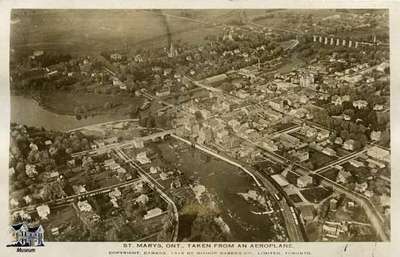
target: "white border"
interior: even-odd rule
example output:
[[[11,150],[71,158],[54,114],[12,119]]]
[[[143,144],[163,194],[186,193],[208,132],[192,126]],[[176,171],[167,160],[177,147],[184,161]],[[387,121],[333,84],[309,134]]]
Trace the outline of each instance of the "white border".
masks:
[[[60,0],[56,1],[34,0],[13,1],[9,0],[0,0],[0,133],[2,141],[0,145],[0,250],[0,256],[8,256],[33,255],[28,253],[16,253],[14,249],[6,248],[8,237],[8,153],[10,111],[9,110],[9,49],[10,9],[15,8],[43,8],[50,9],[54,8],[99,9],[138,9],[142,8],[173,9],[206,9],[221,8],[225,9],[288,8],[295,8],[299,9],[316,8],[326,9],[333,8],[390,8],[391,74],[391,127],[392,161],[392,205],[391,243],[293,243],[294,251],[310,251],[312,255],[303,256],[358,256],[362,257],[371,256],[396,256],[399,251],[396,246],[396,242],[400,242],[399,223],[398,219],[400,198],[399,192],[400,188],[396,187],[400,182],[399,168],[400,162],[399,148],[395,147],[400,145],[400,119],[396,119],[400,113],[400,69],[400,2],[379,0],[371,1],[362,1],[338,0],[334,1],[278,0],[273,1],[269,0],[221,0],[217,1],[169,0],[155,0],[149,1],[121,0],[117,1],[103,0]],[[45,247],[38,249],[34,255],[49,256],[108,256],[108,250],[124,250],[121,243],[47,243]],[[156,251],[161,250],[154,248],[150,250]],[[285,256],[283,251],[280,256]],[[201,249],[205,251],[213,249]]]

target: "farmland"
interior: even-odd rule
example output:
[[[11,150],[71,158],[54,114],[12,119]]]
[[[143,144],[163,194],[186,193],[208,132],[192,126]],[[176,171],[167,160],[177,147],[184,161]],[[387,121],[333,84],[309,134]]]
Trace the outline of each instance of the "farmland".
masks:
[[[25,14],[23,10],[13,10],[12,18],[15,22],[11,26],[11,41],[15,54],[22,54],[31,53],[33,47],[46,51],[56,51],[75,54],[99,52],[104,50],[127,49],[134,51],[142,47],[163,47],[167,45],[167,33],[170,32],[172,39],[190,43],[198,43],[207,35],[218,32],[218,28],[193,22],[187,19],[174,18],[170,16],[163,17],[160,12],[154,12],[138,10],[60,10],[49,12],[42,10],[38,10],[33,13]],[[201,12],[196,12],[196,19],[217,19],[219,15],[230,12],[226,10],[213,13],[203,17]],[[181,15],[171,10],[171,15]]]

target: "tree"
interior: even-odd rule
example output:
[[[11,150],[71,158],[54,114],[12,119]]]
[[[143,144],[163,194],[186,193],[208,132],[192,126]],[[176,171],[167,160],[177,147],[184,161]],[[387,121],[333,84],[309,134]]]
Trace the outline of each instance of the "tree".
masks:
[[[361,148],[361,144],[357,139],[356,141],[355,139],[354,143],[353,147],[354,145],[354,150],[357,150]]]
[[[340,133],[340,137],[344,140],[345,140],[349,139],[350,135],[348,131],[346,130],[342,130]]]

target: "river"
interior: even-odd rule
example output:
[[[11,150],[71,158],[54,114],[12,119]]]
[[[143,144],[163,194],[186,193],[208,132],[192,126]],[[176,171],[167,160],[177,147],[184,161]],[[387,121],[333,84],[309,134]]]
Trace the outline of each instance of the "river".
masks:
[[[224,221],[229,227],[233,241],[252,242],[259,242],[276,241],[276,232],[274,229],[273,224],[268,215],[256,215],[250,211],[257,211],[254,205],[248,202],[241,196],[237,193],[246,193],[249,189],[258,190],[253,179],[247,174],[235,167],[223,161],[213,158],[207,158],[207,155],[191,148],[186,148],[187,150],[171,152],[168,147],[161,147],[163,153],[163,157],[170,161],[179,163],[179,168],[187,177],[191,177],[199,181],[200,184],[205,186],[207,190],[217,202],[218,208],[221,212],[221,216]],[[180,231],[187,236],[190,230],[190,222],[183,220],[184,225],[180,227]]]
[[[98,123],[116,120],[124,118],[123,116],[117,115],[115,113],[111,114],[98,115],[93,117],[88,117],[88,118],[79,120],[74,117],[76,116],[68,115],[62,115],[54,113],[45,109],[30,97],[11,95],[10,97],[11,113],[10,115],[11,121],[16,123],[40,128],[42,127],[49,130],[67,131],[68,130],[84,126]]]

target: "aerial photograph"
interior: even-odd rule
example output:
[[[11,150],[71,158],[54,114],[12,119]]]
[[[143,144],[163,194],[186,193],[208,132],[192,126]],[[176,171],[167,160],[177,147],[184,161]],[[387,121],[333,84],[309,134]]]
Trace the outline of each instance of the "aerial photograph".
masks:
[[[390,242],[391,184],[390,113],[390,50],[388,9],[58,9],[12,9],[10,19],[10,106],[11,110],[9,152],[9,225],[15,246],[42,245],[46,242],[350,242]]]

